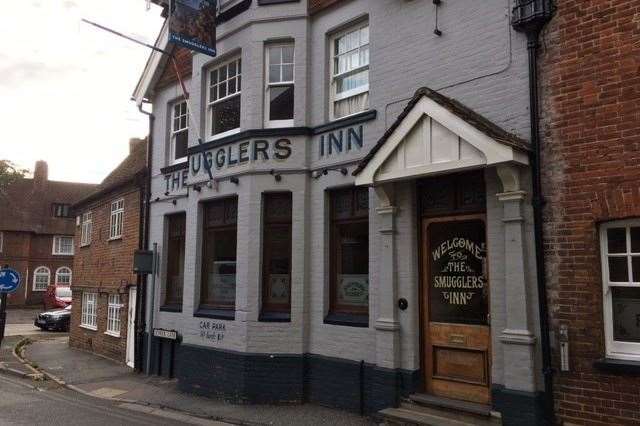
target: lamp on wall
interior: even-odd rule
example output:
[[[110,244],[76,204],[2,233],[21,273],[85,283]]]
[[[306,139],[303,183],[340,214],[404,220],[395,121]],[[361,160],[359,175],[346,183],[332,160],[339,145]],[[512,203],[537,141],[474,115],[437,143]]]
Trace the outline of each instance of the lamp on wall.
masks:
[[[283,179],[282,178],[281,174],[277,173],[273,168],[270,172],[271,175],[273,175],[276,182],[279,182]]]
[[[337,167],[335,168],[327,168],[323,169],[315,170],[311,172],[311,177],[315,179],[317,179],[324,175],[327,175],[329,171],[334,171],[339,172],[344,176],[348,175],[348,171],[346,167]]]
[[[230,182],[231,182],[237,185],[239,184],[239,180],[238,177],[234,176],[233,176],[229,178]]]

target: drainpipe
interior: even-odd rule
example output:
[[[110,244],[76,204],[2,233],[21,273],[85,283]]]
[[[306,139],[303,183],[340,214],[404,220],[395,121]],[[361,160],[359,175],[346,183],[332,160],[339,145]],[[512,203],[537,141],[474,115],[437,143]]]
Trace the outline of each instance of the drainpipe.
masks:
[[[552,0],[516,0],[512,13],[512,25],[515,30],[523,32],[527,35],[527,41],[529,76],[530,126],[532,153],[530,157],[532,166],[532,202],[534,221],[535,247],[536,267],[541,344],[544,384],[544,408],[548,424],[554,424],[553,373],[549,332],[548,305],[547,297],[543,231],[543,214],[544,200],[541,181],[541,141],[539,127],[538,66],[537,62],[540,33],[555,11],[555,7]]]
[[[148,116],[149,122],[149,130],[147,138],[147,150],[146,157],[147,173],[144,191],[144,198],[141,207],[143,209],[143,219],[141,243],[143,249],[148,251],[149,243],[149,230],[150,222],[149,218],[150,212],[151,182],[153,135],[153,125],[155,117],[152,113],[143,110],[141,103],[138,107],[139,112]],[[146,282],[147,276],[138,276],[136,298],[136,335],[134,347],[135,355],[135,370],[139,372],[144,370],[143,360],[144,334],[146,327],[146,317],[145,313],[146,301]],[[150,352],[150,347],[146,349]]]

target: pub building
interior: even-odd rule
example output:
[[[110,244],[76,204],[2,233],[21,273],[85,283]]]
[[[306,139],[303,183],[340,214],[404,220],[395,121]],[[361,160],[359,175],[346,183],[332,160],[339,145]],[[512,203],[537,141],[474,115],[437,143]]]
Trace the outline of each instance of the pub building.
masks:
[[[166,24],[155,45],[172,51],[188,92],[186,100],[167,56],[153,51],[133,95],[140,108],[152,109],[151,142],[150,247],[157,246],[157,272],[148,277],[146,333],[152,335],[146,371],[176,378],[181,390],[242,403],[316,403],[371,415],[400,419],[415,407],[454,408],[472,415],[501,417],[503,424],[542,424],[543,379],[531,196],[530,135],[527,38],[511,26],[512,10],[505,0],[394,1],[222,1],[216,27],[216,57],[194,52],[169,44]]]

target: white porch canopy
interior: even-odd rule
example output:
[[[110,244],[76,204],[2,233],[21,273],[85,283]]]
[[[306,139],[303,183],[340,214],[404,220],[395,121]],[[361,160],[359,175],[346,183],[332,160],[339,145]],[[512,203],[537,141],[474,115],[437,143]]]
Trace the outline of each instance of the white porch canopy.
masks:
[[[527,146],[526,142],[507,132],[455,101],[428,89],[424,88],[419,90],[400,116],[353,173],[356,177],[356,185],[377,185],[389,182],[443,173],[507,163],[528,164]]]

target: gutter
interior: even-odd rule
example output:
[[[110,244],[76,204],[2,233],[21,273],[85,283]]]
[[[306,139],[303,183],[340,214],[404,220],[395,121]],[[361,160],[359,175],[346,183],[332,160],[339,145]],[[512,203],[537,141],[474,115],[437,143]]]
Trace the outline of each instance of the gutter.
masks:
[[[539,42],[539,37],[544,27],[556,10],[552,0],[516,0],[512,13],[512,25],[514,29],[525,33],[527,37],[530,113],[530,127],[532,151],[530,155],[532,175],[532,202],[534,221],[535,249],[539,316],[541,338],[542,368],[544,383],[544,409],[546,416],[546,424],[551,425],[555,424],[555,418],[553,388],[553,371],[551,356],[550,331],[546,282],[546,274],[544,250],[543,209],[545,203],[542,189],[541,176],[541,146],[542,142],[539,130],[539,120],[538,67],[537,61]]]
[[[149,120],[149,130],[147,138],[147,148],[146,163],[147,173],[144,191],[141,191],[141,216],[143,220],[140,225],[140,234],[139,249],[148,250],[149,244],[150,212],[151,182],[153,135],[153,126],[155,117],[152,113],[145,111],[142,107],[142,103],[138,103],[138,108],[139,112],[147,116]],[[143,362],[144,334],[146,327],[146,276],[138,275],[137,282],[137,292],[135,312],[136,312],[136,333],[134,347],[135,360],[134,361],[134,367],[136,371],[142,372],[144,368]]]

